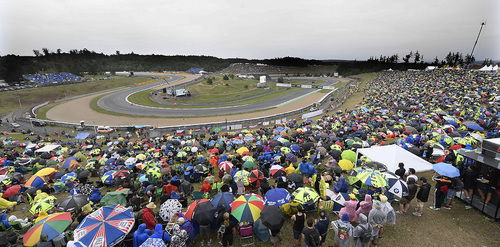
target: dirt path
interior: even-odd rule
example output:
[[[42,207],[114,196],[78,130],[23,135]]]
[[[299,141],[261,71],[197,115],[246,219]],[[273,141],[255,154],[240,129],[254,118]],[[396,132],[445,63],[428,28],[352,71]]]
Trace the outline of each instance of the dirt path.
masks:
[[[313,93],[308,96],[292,102],[283,106],[267,110],[242,114],[192,118],[153,118],[137,117],[115,116],[96,112],[90,108],[90,102],[94,98],[104,94],[97,94],[80,98],[62,103],[50,109],[45,116],[52,120],[65,122],[78,123],[82,120],[88,124],[116,126],[125,125],[151,125],[160,127],[163,126],[170,126],[205,123],[220,122],[247,119],[262,117],[277,114],[288,112],[311,104],[320,100],[326,94],[317,92]]]

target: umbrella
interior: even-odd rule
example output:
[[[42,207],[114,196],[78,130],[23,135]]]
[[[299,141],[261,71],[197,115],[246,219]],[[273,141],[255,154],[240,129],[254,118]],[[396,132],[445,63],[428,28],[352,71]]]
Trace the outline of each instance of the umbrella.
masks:
[[[160,207],[159,216],[166,222],[168,222],[173,215],[182,211],[182,204],[176,199],[167,199]]]
[[[381,171],[387,171],[387,169],[386,165],[383,164],[379,162],[373,161],[372,162],[368,162],[368,163],[364,165],[369,168]]]
[[[333,211],[340,211],[340,209],[344,207],[344,203],[350,199],[349,194],[347,193],[341,192],[339,193],[338,193],[332,197],[331,198],[333,202],[334,200],[334,206]]]
[[[193,202],[188,206],[187,211],[183,213],[189,220],[192,220],[192,217],[195,209],[199,204],[210,200],[206,199],[200,199],[202,200],[197,200]]]
[[[40,241],[40,237],[42,233],[47,235],[49,241],[63,233],[66,228],[72,223],[71,213],[54,213],[41,220],[36,223],[24,234],[23,239],[23,246],[33,246]]]
[[[230,161],[224,161],[222,162],[218,165],[219,169],[226,171],[227,171],[231,169],[232,169],[233,165]]]
[[[252,223],[260,217],[260,213],[264,206],[264,201],[260,195],[253,194],[242,195],[235,200],[231,205],[231,215],[239,222],[252,222]]]
[[[53,196],[49,196],[34,202],[29,211],[34,215],[39,213],[42,211],[46,211],[46,212],[53,208],[57,200],[57,198]]]
[[[22,187],[20,186],[22,185],[15,185],[10,187],[3,193],[2,197],[5,198],[9,198],[13,196],[18,194]]]
[[[236,172],[233,178],[235,182],[243,181],[245,185],[247,185],[249,184],[249,180],[248,176],[251,174],[249,172],[245,170],[241,170],[241,171]]]
[[[289,192],[285,189],[281,188],[276,188],[270,190],[266,192],[265,197],[265,204],[268,205],[273,205],[278,206],[278,207],[282,205],[290,202],[291,196]]]
[[[362,169],[364,170],[359,170],[356,176],[361,182],[367,185],[379,188],[387,186],[387,180],[386,178],[380,171],[371,169]]]
[[[68,173],[62,176],[60,179],[61,182],[65,183],[69,181],[73,181],[77,179],[77,174],[75,172],[71,172],[69,173]]]
[[[62,202],[61,201],[57,207],[57,210],[67,212],[72,212],[80,210],[80,209],[88,203],[88,197],[85,195],[80,194],[76,194],[65,198]]]
[[[301,204],[312,204],[319,200],[319,196],[317,192],[313,189],[309,187],[301,187],[296,190],[293,193],[294,199],[292,200]]]
[[[463,123],[466,127],[472,130],[477,131],[484,131],[484,129],[478,124],[474,122],[471,121],[467,121]]]
[[[166,243],[164,242],[162,238],[154,238],[150,237],[139,246],[140,247],[167,247]]]
[[[45,179],[44,181],[43,177],[42,177],[34,175],[24,184],[24,186],[28,187],[41,188],[45,183]]]
[[[201,225],[207,225],[211,223],[214,219],[214,215],[216,211],[216,208],[208,201],[206,201],[199,204],[195,207],[193,218],[194,221]]]
[[[147,169],[147,174],[157,178],[160,178],[161,176],[161,168],[157,166],[153,166],[153,167]]]
[[[108,207],[102,207],[84,218],[77,228],[73,232],[75,241],[79,241],[86,246],[90,247],[113,246],[123,240],[133,227],[135,222],[134,216],[131,210],[119,205]]]
[[[223,206],[227,209],[225,210],[230,210],[231,206],[230,205],[235,199],[232,193],[228,192],[219,192],[219,193],[215,195],[213,199],[211,199],[211,201],[212,205],[216,208],[222,205]]]
[[[388,178],[388,191],[393,194],[401,198],[409,192],[407,184],[403,181],[397,178]]]
[[[261,213],[261,219],[263,224],[271,230],[275,230],[276,231],[280,229],[283,225],[285,221],[281,211],[278,206],[270,205],[266,205],[268,206],[265,206]]]
[[[178,158],[182,158],[187,156],[187,152],[183,151],[179,152],[178,151],[177,156]]]
[[[243,163],[243,167],[249,169],[253,169],[255,164],[253,160],[248,160]]]
[[[35,175],[43,177],[43,176],[47,176],[55,172],[57,172],[57,170],[53,168],[49,167],[48,168],[44,168],[35,173]]]
[[[264,175],[261,171],[256,169],[257,170],[252,170],[250,173],[249,177],[250,183],[252,183],[263,180],[264,179]]]
[[[100,200],[101,205],[107,206],[120,205],[125,205],[127,204],[126,195],[128,194],[129,190],[130,189],[125,189],[121,190],[108,192],[102,197],[101,202]]]
[[[296,173],[292,173],[287,175],[287,179],[291,180],[292,182],[299,183],[303,182],[303,178],[301,174]]]
[[[342,160],[343,159],[349,160],[354,163],[355,161],[356,163],[356,153],[354,151],[350,150],[346,150],[341,153]]]
[[[249,152],[249,149],[246,147],[241,147],[235,151],[240,155],[241,155],[245,152]]]
[[[438,164],[433,164],[433,170],[437,172],[439,174],[447,177],[452,178],[460,176],[460,173],[458,169],[452,165],[447,163],[436,163]]]
[[[276,177],[280,176],[284,176],[286,173],[285,169],[280,165],[273,165],[272,167],[271,165],[270,172],[271,176]]]
[[[113,178],[119,178],[117,177],[124,178],[129,177],[130,175],[130,171],[126,170],[118,170],[120,171],[116,171],[113,175]]]
[[[103,183],[103,184],[107,185],[111,185],[113,182],[114,174],[115,172],[116,171],[113,170],[105,172],[101,178],[101,180]]]
[[[297,157],[292,153],[286,153],[285,156],[286,160],[293,163],[297,162]]]
[[[69,157],[69,158],[65,160],[62,166],[62,168],[68,169],[70,168],[74,168],[79,165],[77,158],[75,157]]]
[[[343,159],[338,162],[338,166],[343,170],[346,171],[352,170],[354,167],[354,163],[349,160]]]

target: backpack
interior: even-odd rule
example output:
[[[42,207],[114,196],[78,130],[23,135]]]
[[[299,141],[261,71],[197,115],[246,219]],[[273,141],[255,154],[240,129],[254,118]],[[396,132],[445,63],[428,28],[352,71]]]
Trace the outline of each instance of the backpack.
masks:
[[[364,243],[366,243],[370,241],[372,237],[371,232],[372,231],[367,231],[369,230],[365,228],[361,225],[359,225],[362,230],[362,232],[360,236],[359,237],[360,241]]]
[[[338,231],[337,236],[339,239],[347,241],[348,239],[349,241],[349,229],[340,225],[338,227]]]

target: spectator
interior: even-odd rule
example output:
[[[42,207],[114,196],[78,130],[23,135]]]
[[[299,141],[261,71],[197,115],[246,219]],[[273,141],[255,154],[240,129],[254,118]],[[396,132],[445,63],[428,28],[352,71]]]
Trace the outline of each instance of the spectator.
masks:
[[[397,175],[401,178],[400,179],[404,180],[405,173],[406,171],[404,167],[404,163],[400,162],[398,165],[399,169],[396,170],[395,173]]]
[[[437,177],[433,177],[433,180],[436,181],[434,199],[434,203],[430,208],[430,209],[435,210],[440,210],[441,207],[448,192],[449,185],[451,184],[451,180],[448,178],[444,176],[439,176]]]
[[[347,247],[351,246],[352,240],[353,229],[354,229],[351,223],[350,224],[349,214],[346,213],[341,215],[341,219],[332,222],[332,226],[334,230],[334,239],[336,246],[341,247]]]
[[[292,215],[291,219],[293,222],[293,236],[296,241],[295,245],[296,247],[300,247],[301,246],[302,236],[303,235],[301,235],[304,228],[305,220],[306,222],[306,215],[302,212],[304,211],[303,208],[300,208],[296,214]]]
[[[155,206],[154,202],[151,202],[146,205],[146,207],[141,211],[142,215],[142,221],[146,224],[146,228],[150,230],[152,230],[155,228],[156,224],[156,220],[153,212],[152,209],[156,208],[156,204]]]
[[[409,178],[407,185],[408,187],[408,191],[407,195],[404,195],[402,199],[400,201],[400,210],[398,211],[396,211],[396,213],[401,214],[406,214],[410,208],[411,202],[415,196],[417,192],[418,188],[414,179],[413,178]]]
[[[451,209],[452,207],[453,200],[456,195],[457,191],[462,191],[464,186],[464,185],[461,179],[459,178],[453,178],[448,190],[447,195],[447,202],[445,206],[443,207],[446,209]]]
[[[308,226],[303,229],[302,233],[306,247],[319,247],[321,239],[320,235],[318,231],[314,226],[314,220],[310,217],[307,221],[307,225]]]
[[[319,233],[321,238],[320,245],[321,247],[325,243],[327,234],[328,232],[328,228],[330,224],[330,217],[326,214],[325,210],[321,210],[320,213],[320,217],[318,221],[316,222],[315,226]]]
[[[360,214],[359,217],[359,224],[354,228],[353,233],[353,237],[355,242],[355,246],[358,247],[369,247],[371,239],[372,233],[372,226],[367,222],[367,218],[364,214]]]
[[[413,212],[413,215],[418,216],[422,216],[423,208],[428,199],[430,193],[431,185],[427,183],[427,179],[425,177],[421,177],[420,179],[421,183],[420,188],[416,196],[417,200],[417,207],[415,208],[415,212]]]
[[[368,221],[369,223],[372,227],[372,245],[376,246],[376,240],[382,236],[384,230],[383,226],[387,221],[387,217],[385,213],[381,210],[381,206],[379,201],[374,201],[373,206],[373,208],[370,212],[368,216]]]
[[[408,171],[408,175],[406,179],[406,181],[407,183],[409,178],[413,178],[415,182],[418,181],[418,177],[415,174],[416,172],[414,168],[409,168]]]

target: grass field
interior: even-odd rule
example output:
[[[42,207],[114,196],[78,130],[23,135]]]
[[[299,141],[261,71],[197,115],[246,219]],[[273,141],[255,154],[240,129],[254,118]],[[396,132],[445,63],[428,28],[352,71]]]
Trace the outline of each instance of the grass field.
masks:
[[[196,84],[188,86],[187,90],[191,92],[191,97],[184,100],[168,100],[173,103],[177,102],[193,104],[203,104],[221,102],[229,102],[263,94],[264,94],[281,90],[272,83],[268,83],[269,89],[257,88],[258,80],[236,78],[227,80],[223,80],[223,76],[213,76],[213,84],[208,84],[206,80]]]
[[[46,101],[51,101],[67,97],[75,96],[118,87],[128,85],[147,80],[147,78],[143,77],[125,78],[121,77],[117,77],[109,80],[104,80],[74,84],[35,88],[4,92],[0,92],[0,116],[16,110],[21,107],[42,103]],[[19,101],[22,103],[20,107]]]

